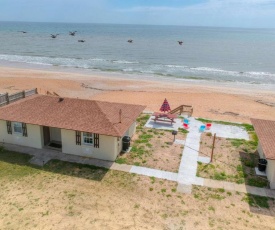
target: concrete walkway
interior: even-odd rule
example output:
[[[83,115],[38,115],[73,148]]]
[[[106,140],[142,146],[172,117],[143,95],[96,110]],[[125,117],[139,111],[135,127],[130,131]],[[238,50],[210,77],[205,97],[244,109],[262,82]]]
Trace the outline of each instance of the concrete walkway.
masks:
[[[192,117],[189,117],[189,127],[188,132],[186,139],[179,169],[178,178],[178,186],[177,190],[180,192],[187,193],[191,194],[192,190],[192,185],[196,184],[197,185],[204,185],[204,179],[196,177],[197,169],[197,162],[207,163],[211,162],[209,157],[203,157],[199,156],[200,142],[201,138],[201,134],[198,130],[203,123],[199,121]],[[213,123],[211,129],[204,132],[211,132],[213,135],[215,132],[217,137],[230,138],[235,138],[249,140],[249,136],[245,129],[235,126],[217,124]]]
[[[178,192],[190,193],[192,190],[192,185],[196,185],[208,187],[213,188],[222,188],[226,190],[245,193],[249,193],[255,195],[270,197],[275,199],[275,190],[270,190],[270,189],[254,187],[242,184],[238,184],[222,181],[207,179],[199,177],[196,177],[196,171],[193,167],[198,167],[194,163],[198,158],[195,152],[191,151],[185,152],[187,156],[184,157],[182,157],[181,167],[181,172],[177,173],[169,172],[160,170],[152,169],[144,167],[120,164],[113,162],[90,158],[73,155],[65,154],[61,152],[50,149],[38,149],[27,147],[9,144],[2,144],[7,150],[24,153],[34,156],[30,159],[30,163],[41,165],[46,164],[49,160],[56,159],[69,162],[76,163],[92,165],[109,169],[115,170],[147,176],[174,181],[178,182]],[[190,169],[192,173],[189,174],[190,178],[184,175],[184,172],[189,171]],[[189,167],[189,166],[183,162],[193,162],[193,166]],[[187,155],[192,155],[190,157]]]
[[[201,134],[198,130],[202,123],[193,118],[189,118],[190,123],[189,126],[187,137],[186,136],[185,146],[183,150],[181,161],[178,172],[178,186],[177,190],[181,192],[188,193],[190,194],[192,191],[192,184],[196,184],[203,185],[203,179],[199,179],[196,177],[197,167],[197,160],[198,160],[200,144]]]
[[[176,173],[164,171],[160,170],[152,169],[144,167],[136,166],[132,166],[130,172],[131,173],[136,173],[136,174],[148,176],[153,177],[164,179],[172,181],[177,181],[178,174]]]

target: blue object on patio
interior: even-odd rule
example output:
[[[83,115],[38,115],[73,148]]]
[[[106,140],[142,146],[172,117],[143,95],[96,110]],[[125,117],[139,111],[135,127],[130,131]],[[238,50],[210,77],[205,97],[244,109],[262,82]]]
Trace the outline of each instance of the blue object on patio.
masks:
[[[199,129],[200,132],[204,132],[206,128],[206,126],[205,125],[201,125]]]
[[[185,124],[189,124],[189,120],[185,118],[184,117],[184,122]]]

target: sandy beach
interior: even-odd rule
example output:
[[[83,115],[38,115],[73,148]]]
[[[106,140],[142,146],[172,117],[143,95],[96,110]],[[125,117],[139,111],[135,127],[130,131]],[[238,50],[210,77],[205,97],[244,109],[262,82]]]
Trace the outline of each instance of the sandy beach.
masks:
[[[204,82],[180,81],[176,79],[140,78],[140,76],[115,75],[97,74],[83,71],[77,72],[66,69],[29,69],[10,67],[0,67],[0,93],[14,93],[19,91],[33,88],[37,88],[39,94],[54,93],[64,97],[74,97],[115,102],[120,102],[147,105],[146,110],[151,111],[158,111],[164,99],[167,98],[172,109],[183,104],[194,106],[194,116],[218,120],[250,123],[250,118],[274,119],[275,115],[275,91],[270,87],[263,87],[256,85],[218,84],[214,82]]]

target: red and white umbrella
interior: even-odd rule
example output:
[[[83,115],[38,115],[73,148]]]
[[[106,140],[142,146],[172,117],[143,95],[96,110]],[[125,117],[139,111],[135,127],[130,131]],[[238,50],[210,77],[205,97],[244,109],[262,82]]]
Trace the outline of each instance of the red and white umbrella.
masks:
[[[170,106],[166,98],[165,99],[160,109],[161,112],[166,112],[171,111]]]

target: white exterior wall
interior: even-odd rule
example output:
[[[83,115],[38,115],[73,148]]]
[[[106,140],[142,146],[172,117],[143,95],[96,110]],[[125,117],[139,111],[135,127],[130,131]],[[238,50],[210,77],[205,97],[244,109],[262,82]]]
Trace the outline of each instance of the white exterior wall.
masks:
[[[275,189],[275,160],[267,160],[268,163],[267,164],[266,170],[267,178],[270,183],[270,187],[271,189]],[[263,149],[262,148],[259,142],[257,149],[260,157],[261,158],[262,158],[266,159],[264,155]]]
[[[69,130],[61,129],[62,152],[75,155],[90,157],[104,160],[115,161],[115,160],[122,149],[122,138],[110,136],[103,135],[99,135],[99,148],[95,148],[92,146],[83,144],[79,145],[76,145],[76,140],[75,131]],[[28,137],[25,137],[21,134],[14,134],[16,133],[8,134],[7,129],[6,121],[0,120],[0,142],[2,142],[19,145],[31,147],[40,149],[44,147],[43,128],[42,126],[36,125],[27,124],[27,129]],[[132,137],[136,130],[136,122],[134,122],[128,130],[127,135]],[[52,130],[50,135],[53,135]],[[82,135],[81,140],[83,141]]]
[[[260,158],[265,158],[264,155],[262,148],[260,144],[260,141],[258,144],[257,150],[259,154]]]
[[[267,165],[266,171],[267,177],[270,183],[270,187],[271,189],[275,189],[275,160],[267,160],[268,164],[267,162]]]
[[[28,136],[26,137],[25,137],[21,134],[15,134],[13,128],[13,121],[12,124],[12,134],[8,134],[7,131],[7,126],[6,121],[2,120],[0,120],[0,142],[2,142],[19,145],[31,147],[40,149],[43,147],[42,143],[42,128],[38,125],[36,125],[26,124],[27,128],[27,132]]]
[[[99,135],[99,148],[95,148],[92,146],[83,144],[83,143],[80,145],[76,145],[76,136],[75,131],[71,130],[69,130],[61,129],[62,145],[62,152],[65,153],[82,156],[90,157],[104,160],[115,161],[116,158],[118,154],[117,147],[117,137],[107,136],[103,135]],[[82,135],[81,137],[82,141],[83,141]]]
[[[136,131],[136,122],[134,122],[130,127],[128,131],[129,136],[128,134],[128,136],[132,137]]]
[[[136,122],[134,122],[126,132],[124,135],[124,136],[128,136],[132,137],[136,131]],[[122,150],[123,145],[122,142],[122,138],[119,138],[118,141],[117,146],[118,148],[117,152],[118,150],[118,155]]]

